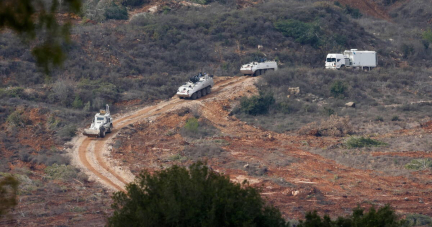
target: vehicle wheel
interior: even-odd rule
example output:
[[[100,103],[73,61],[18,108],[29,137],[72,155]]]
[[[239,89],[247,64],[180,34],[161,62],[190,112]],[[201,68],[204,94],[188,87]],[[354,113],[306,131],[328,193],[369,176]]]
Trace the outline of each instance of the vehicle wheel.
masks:
[[[180,99],[184,99],[184,97],[179,96]]]
[[[106,129],[102,128],[100,130],[100,137],[103,138],[105,137],[105,130]]]
[[[193,93],[191,97],[193,101],[194,100],[197,99],[197,93],[195,93],[197,92]]]
[[[201,90],[202,96],[203,96],[207,95],[206,88],[205,88]]]
[[[211,92],[211,87],[209,86],[205,89],[207,89],[207,92],[205,93],[210,94]]]
[[[197,91],[197,97],[198,99],[202,97],[201,90]]]
[[[113,126],[111,123],[110,126],[107,130],[108,133],[111,133]]]

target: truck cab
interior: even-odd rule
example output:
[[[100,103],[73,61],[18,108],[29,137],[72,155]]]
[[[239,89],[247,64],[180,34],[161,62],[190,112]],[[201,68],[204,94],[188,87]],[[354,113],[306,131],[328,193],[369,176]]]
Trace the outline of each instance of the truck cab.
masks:
[[[340,69],[341,67],[346,65],[345,60],[345,58],[343,54],[339,54],[331,53],[332,54],[328,54],[326,58],[325,65],[326,69]]]

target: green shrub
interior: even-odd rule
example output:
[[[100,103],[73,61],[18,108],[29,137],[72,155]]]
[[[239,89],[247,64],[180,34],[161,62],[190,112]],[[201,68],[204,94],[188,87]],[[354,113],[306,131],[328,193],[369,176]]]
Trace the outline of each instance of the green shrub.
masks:
[[[197,119],[193,117],[194,118],[191,118],[187,119],[186,124],[184,126],[185,129],[190,132],[194,133],[198,132],[198,130],[199,124]]]
[[[83,103],[81,99],[80,100],[79,96],[76,96],[75,99],[72,104],[72,107],[75,108],[79,109],[83,107]]]
[[[106,19],[125,20],[129,19],[128,18],[128,16],[127,9],[123,6],[118,6],[116,3],[115,5],[114,0],[111,5],[107,9],[106,7],[105,15]]]
[[[330,92],[332,96],[336,98],[340,97],[341,98],[345,97],[347,90],[347,86],[341,81],[338,80],[334,82],[333,83],[330,88]]]
[[[328,107],[324,107],[322,111],[322,114],[326,116],[331,116],[335,114],[336,113],[334,109]]]
[[[49,178],[54,179],[68,180],[74,178],[75,178],[78,176],[79,170],[76,168],[70,165],[66,165],[62,164],[63,165],[54,164],[51,166],[47,166],[44,171],[45,171],[45,173]]]
[[[29,120],[24,114],[24,112],[22,109],[18,109],[13,112],[7,117],[6,121],[10,126],[23,127],[31,122]]]
[[[428,159],[412,159],[410,163],[406,164],[405,167],[407,169],[419,170],[422,169],[431,168],[432,166],[432,160]]]
[[[284,35],[288,37],[294,38],[296,42],[303,44],[309,44],[314,47],[318,47],[320,45],[320,41],[317,35],[320,31],[318,26],[311,23],[307,23],[292,19],[284,20],[274,23],[274,27]]]
[[[345,141],[345,145],[350,149],[355,148],[369,147],[373,146],[377,146],[386,145],[386,143],[376,140],[370,138],[360,137],[351,137]]]
[[[261,93],[259,94],[261,95],[249,97],[251,98],[243,97],[241,100],[240,107],[241,105],[241,111],[247,114],[251,115],[255,115],[264,114],[268,113],[270,106],[274,104],[275,100],[272,94],[266,93],[268,94]]]
[[[62,140],[67,141],[69,140],[76,135],[77,128],[76,125],[72,124],[70,124],[65,126],[59,131],[59,135]]]
[[[375,207],[370,208],[368,212],[364,212],[365,210],[364,208],[358,207],[353,210],[352,215],[345,217],[339,217],[333,221],[327,214],[322,218],[318,215],[316,211],[312,212],[307,212],[305,216],[305,220],[300,220],[298,227],[336,227],[340,226],[351,227],[357,226],[368,227],[388,226],[395,227],[401,227],[406,226],[406,220],[398,220],[399,218],[396,214],[394,210],[388,204],[376,210]]]
[[[394,115],[391,120],[392,121],[399,121],[400,120],[399,116],[395,115]]]
[[[114,192],[112,207],[114,211],[112,216],[108,218],[108,226],[263,226],[288,226],[278,209],[266,203],[256,188],[250,186],[245,182],[241,184],[231,182],[228,176],[223,175],[212,170],[201,162],[197,162],[188,168],[175,165],[167,169],[151,173],[144,171],[137,176],[135,181],[126,186],[127,192]]]
[[[432,226],[432,218],[428,216],[420,214],[407,214],[406,217],[406,219],[408,226]]]
[[[381,116],[377,116],[375,119],[375,121],[382,122],[384,121],[384,118]]]
[[[15,98],[20,98],[22,95],[24,91],[24,88],[20,87],[12,87],[8,88],[1,88],[0,91],[0,97],[5,97],[5,96],[10,98],[17,97]]]
[[[429,29],[429,30],[423,32],[422,37],[424,40],[430,43],[432,43],[432,30]]]
[[[130,6],[135,7],[140,6],[144,4],[150,2],[147,0],[122,0],[121,3],[124,6]]]
[[[344,13],[348,14],[349,15],[353,18],[357,19],[362,17],[363,16],[360,11],[359,9],[350,7],[349,5],[345,5],[344,9]]]

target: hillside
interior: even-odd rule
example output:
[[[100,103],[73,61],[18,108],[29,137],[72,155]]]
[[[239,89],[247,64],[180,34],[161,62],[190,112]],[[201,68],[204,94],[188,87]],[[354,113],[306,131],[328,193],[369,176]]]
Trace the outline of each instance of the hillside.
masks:
[[[0,220],[0,225],[20,226],[29,225],[105,225],[106,217],[112,214],[110,206],[112,192],[120,189],[143,169],[151,171],[175,164],[187,165],[197,160],[206,160],[213,169],[229,175],[235,181],[249,180],[251,184],[263,189],[262,195],[279,208],[287,220],[303,219],[305,212],[315,209],[333,217],[347,214],[358,204],[364,207],[379,206],[390,203],[401,217],[407,217],[414,226],[431,222],[432,212],[430,208],[431,157],[432,63],[432,7],[428,0],[352,0],[324,1],[308,0],[234,1],[228,0],[204,1],[85,0],[81,14],[73,16],[72,43],[64,45],[68,58],[62,67],[54,69],[48,77],[38,69],[26,43],[11,32],[3,31],[0,36],[0,176],[14,174],[20,180],[19,203],[9,216]],[[358,70],[324,70],[324,60],[328,52],[338,53],[346,49],[375,50],[378,54],[378,67],[369,72]],[[213,94],[199,100],[180,100],[174,96],[178,87],[199,71],[213,73],[217,81]],[[94,113],[106,104],[110,104],[114,117],[115,131],[104,140],[90,140],[81,136],[82,129],[89,125]],[[280,70],[258,77],[240,77],[239,67],[243,64],[262,57],[278,60]],[[252,115],[249,110],[258,100],[272,100],[264,112]],[[377,146],[351,146],[349,141],[354,138],[367,138],[378,142]],[[184,126],[193,117],[200,123],[195,131],[187,131]],[[356,102],[356,108],[345,107],[346,102]],[[292,87],[299,88],[300,94],[290,93]]]

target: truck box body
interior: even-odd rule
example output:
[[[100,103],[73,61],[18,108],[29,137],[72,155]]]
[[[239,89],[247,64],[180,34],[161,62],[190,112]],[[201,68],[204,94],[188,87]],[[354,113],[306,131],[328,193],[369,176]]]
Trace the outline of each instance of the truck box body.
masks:
[[[376,67],[377,65],[377,61],[376,52],[374,51],[358,51],[354,49],[350,50],[348,50],[344,51],[344,56],[349,59],[350,59],[350,66],[353,67]]]
[[[345,50],[343,54],[339,54],[333,53],[328,54],[325,63],[325,69],[339,69],[343,67],[362,68],[360,69],[366,68],[370,69],[377,66],[377,56],[375,51],[359,51],[356,49],[349,50]]]

